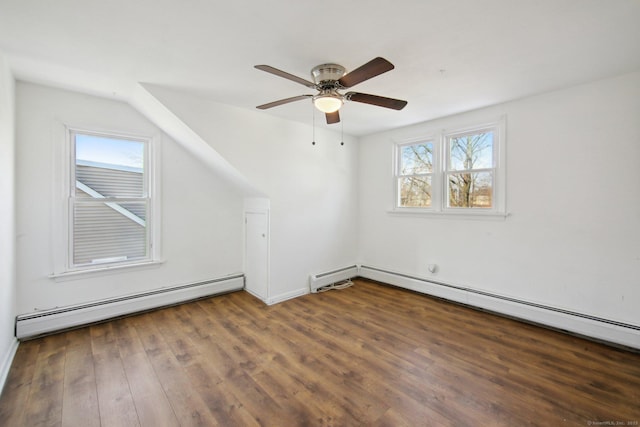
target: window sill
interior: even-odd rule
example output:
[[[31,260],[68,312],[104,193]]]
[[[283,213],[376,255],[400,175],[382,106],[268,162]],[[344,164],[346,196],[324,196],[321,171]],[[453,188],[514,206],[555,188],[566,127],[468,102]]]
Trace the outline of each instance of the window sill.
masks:
[[[111,274],[122,273],[128,271],[156,268],[163,264],[165,262],[156,260],[120,265],[114,265],[83,269],[65,271],[58,273],[54,273],[48,276],[51,279],[57,282],[72,280],[77,280],[92,277],[97,277]]]
[[[484,220],[503,221],[511,214],[505,212],[485,211],[475,211],[471,212],[467,211],[432,211],[424,209],[406,208],[397,208],[386,211],[388,214],[396,216],[405,216],[428,217],[446,219]]]

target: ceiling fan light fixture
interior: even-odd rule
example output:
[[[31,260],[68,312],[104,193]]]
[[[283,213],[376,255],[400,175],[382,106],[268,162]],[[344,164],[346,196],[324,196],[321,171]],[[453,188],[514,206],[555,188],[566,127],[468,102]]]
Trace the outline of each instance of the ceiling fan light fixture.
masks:
[[[343,104],[343,100],[339,95],[333,94],[321,94],[314,97],[313,100],[314,106],[319,110],[324,113],[331,113],[335,112],[339,110]]]

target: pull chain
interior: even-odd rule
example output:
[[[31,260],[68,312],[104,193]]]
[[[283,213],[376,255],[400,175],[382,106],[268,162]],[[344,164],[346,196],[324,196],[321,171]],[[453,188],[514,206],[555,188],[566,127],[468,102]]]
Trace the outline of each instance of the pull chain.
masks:
[[[344,146],[344,120],[341,120],[341,146]]]
[[[312,130],[312,145],[316,145],[315,136],[315,109],[313,103],[312,104]]]

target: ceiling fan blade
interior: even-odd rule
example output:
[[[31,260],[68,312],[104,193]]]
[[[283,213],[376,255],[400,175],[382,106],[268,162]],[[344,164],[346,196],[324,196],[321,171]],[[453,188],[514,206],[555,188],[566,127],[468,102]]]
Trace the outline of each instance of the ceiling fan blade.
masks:
[[[353,92],[348,92],[345,96],[346,99],[351,101],[374,105],[378,106],[397,110],[401,110],[407,105],[407,101],[384,97],[380,96],[361,93]]]
[[[347,88],[351,87],[366,80],[394,69],[394,66],[384,58],[378,57],[341,77],[338,82],[342,87]]]
[[[288,98],[257,106],[256,108],[264,110],[265,109],[267,109],[281,105],[313,97],[313,95],[301,95],[297,96]]]
[[[255,65],[255,68],[287,79],[308,87],[312,89],[316,89],[316,85],[311,82],[291,74],[275,68],[267,65]]]
[[[327,124],[332,124],[340,122],[339,110],[331,113],[325,113]]]

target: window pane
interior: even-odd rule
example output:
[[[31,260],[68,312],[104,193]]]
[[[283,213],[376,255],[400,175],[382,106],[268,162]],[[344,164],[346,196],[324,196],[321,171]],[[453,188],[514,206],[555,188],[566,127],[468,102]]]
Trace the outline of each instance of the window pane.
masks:
[[[399,204],[402,207],[431,207],[431,176],[421,176],[419,177],[407,177],[399,179],[399,193],[400,197]]]
[[[449,138],[449,170],[467,170],[489,168],[493,168],[493,151],[494,135],[493,131],[489,131],[453,137]]]
[[[405,146],[401,146],[400,149],[401,154],[400,175],[407,175],[431,173],[433,164],[433,143],[422,143],[420,144]]]
[[[460,173],[448,174],[448,180],[449,196],[448,203],[449,207],[486,208],[491,208],[493,205],[493,172],[480,172],[478,173]]]
[[[74,210],[73,227],[73,261],[74,265],[93,264],[140,259],[147,258],[147,243],[146,220],[147,202],[128,202],[124,204],[88,201],[76,203]]]
[[[75,167],[76,185],[78,189],[78,181],[84,189],[85,193],[95,198],[108,197],[143,197],[145,192],[143,175],[144,169],[144,153],[145,147],[144,142],[82,134],[75,134],[75,143],[76,163]]]

